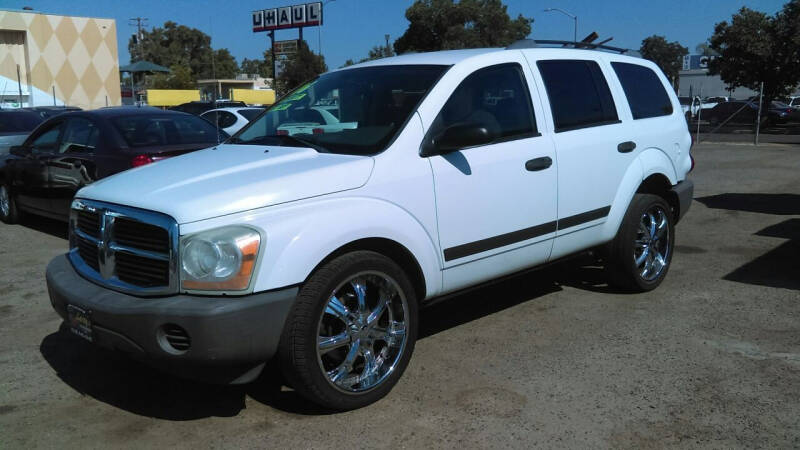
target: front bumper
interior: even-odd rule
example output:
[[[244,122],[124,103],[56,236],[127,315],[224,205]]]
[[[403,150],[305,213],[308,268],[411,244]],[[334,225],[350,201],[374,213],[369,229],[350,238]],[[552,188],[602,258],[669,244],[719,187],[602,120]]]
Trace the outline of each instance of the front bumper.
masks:
[[[157,298],[141,298],[117,292],[90,282],[77,273],[64,254],[52,260],[47,268],[46,277],[51,303],[60,316],[67,320],[67,305],[73,305],[90,313],[94,342],[100,346],[124,352],[151,365],[185,377],[216,383],[242,383],[251,381],[259,375],[261,368],[276,352],[285,321],[298,291],[297,287],[288,288],[240,297],[212,297],[188,295],[179,295]],[[163,325],[181,326],[190,337],[190,347],[182,352],[176,352],[163,337]]]
[[[675,222],[681,221],[680,220],[690,208],[693,198],[694,185],[693,181],[689,179],[678,182],[672,189],[672,191],[676,196],[678,200],[678,215]]]

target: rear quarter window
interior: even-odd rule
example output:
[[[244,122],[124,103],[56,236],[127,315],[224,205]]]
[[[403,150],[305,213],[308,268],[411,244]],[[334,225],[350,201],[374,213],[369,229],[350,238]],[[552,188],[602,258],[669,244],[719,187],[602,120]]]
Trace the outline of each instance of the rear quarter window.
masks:
[[[672,104],[663,84],[654,71],[647,67],[636,64],[613,62],[611,64],[623,88],[634,119],[641,119],[671,115],[673,111]]]
[[[597,126],[619,122],[616,108],[607,83],[599,66],[595,61],[585,60],[540,60],[537,64],[547,91],[555,124],[555,132],[561,132],[588,127]]]

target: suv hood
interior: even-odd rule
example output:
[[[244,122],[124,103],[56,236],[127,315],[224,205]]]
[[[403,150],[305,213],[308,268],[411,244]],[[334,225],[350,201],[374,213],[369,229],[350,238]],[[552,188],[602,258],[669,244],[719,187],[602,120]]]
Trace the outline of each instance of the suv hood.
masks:
[[[362,187],[371,175],[374,160],[370,157],[320,153],[308,148],[224,144],[219,146],[156,162],[100,180],[80,190],[75,198],[85,198],[160,212],[170,215],[180,224]]]

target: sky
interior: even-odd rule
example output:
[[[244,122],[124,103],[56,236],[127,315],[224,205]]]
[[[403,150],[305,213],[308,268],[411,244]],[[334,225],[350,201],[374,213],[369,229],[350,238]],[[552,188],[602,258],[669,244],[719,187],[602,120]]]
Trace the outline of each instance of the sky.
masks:
[[[512,19],[519,14],[534,18],[530,38],[572,40],[574,21],[559,12],[544,12],[544,8],[560,8],[578,16],[578,33],[579,39],[593,31],[597,31],[601,39],[614,38],[608,45],[637,49],[645,37],[656,34],[665,36],[669,41],[678,41],[693,53],[696,45],[710,38],[716,23],[728,19],[743,6],[773,14],[780,10],[786,0],[635,0],[504,0]],[[302,3],[306,1],[274,0],[0,0],[0,8],[20,9],[28,5],[38,12],[116,19],[120,65],[129,63],[128,39],[135,31],[129,19],[135,17],[148,18],[148,29],[170,20],[199,29],[211,36],[213,48],[227,48],[240,63],[243,58],[260,58],[270,43],[266,33],[253,33],[251,27],[251,11]],[[404,12],[414,0],[332,0],[323,6],[323,27],[304,28],[304,37],[313,51],[318,52],[321,47],[329,68],[339,68],[348,59],[358,60],[364,57],[374,45],[385,45],[385,33],[393,41],[403,34],[408,25]],[[297,29],[276,31],[276,40],[297,39]]]

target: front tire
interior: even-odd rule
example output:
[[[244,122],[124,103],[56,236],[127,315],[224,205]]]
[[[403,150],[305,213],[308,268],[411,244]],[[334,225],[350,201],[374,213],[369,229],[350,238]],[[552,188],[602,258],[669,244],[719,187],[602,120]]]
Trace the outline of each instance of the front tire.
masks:
[[[402,375],[411,357],[417,336],[417,299],[412,285],[404,271],[389,258],[371,251],[356,251],[333,259],[313,273],[302,287],[285,326],[279,351],[281,367],[288,382],[299,393],[313,402],[330,409],[347,410],[362,407],[375,402],[387,395]]]
[[[674,218],[671,208],[663,198],[652,194],[635,194],[615,238],[607,247],[605,267],[611,285],[632,292],[643,292],[655,289],[664,279],[670,266],[674,244]]]
[[[0,185],[0,220],[7,224],[13,224],[17,223],[19,219],[19,215],[15,201],[7,186],[5,185]]]

